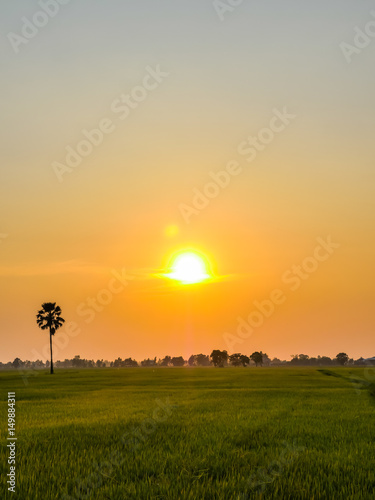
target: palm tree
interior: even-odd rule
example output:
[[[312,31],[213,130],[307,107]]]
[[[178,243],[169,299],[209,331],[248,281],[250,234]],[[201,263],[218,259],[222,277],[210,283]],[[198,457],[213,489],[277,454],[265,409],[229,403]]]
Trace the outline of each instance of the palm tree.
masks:
[[[61,308],[54,303],[49,302],[42,304],[42,309],[38,312],[37,317],[37,323],[39,327],[43,330],[49,328],[50,338],[50,348],[51,356],[50,373],[53,374],[54,373],[53,368],[52,343],[52,337],[57,329],[60,328],[65,321],[64,319],[60,317],[61,313]]]

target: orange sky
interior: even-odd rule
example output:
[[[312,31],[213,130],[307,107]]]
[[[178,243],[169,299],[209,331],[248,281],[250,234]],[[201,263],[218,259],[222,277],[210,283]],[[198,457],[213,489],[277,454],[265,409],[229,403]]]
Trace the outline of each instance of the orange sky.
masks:
[[[245,2],[222,22],[213,8],[192,2],[167,9],[145,0],[127,10],[119,5],[112,11],[95,4],[87,21],[87,4],[67,8],[16,55],[10,45],[0,48],[6,69],[0,86],[4,96],[1,197],[0,242],[0,330],[2,337],[1,361],[40,358],[49,336],[38,329],[34,316],[43,301],[57,301],[65,319],[78,325],[55,336],[57,360],[80,355],[87,358],[148,357],[211,352],[215,347],[248,354],[257,349],[285,359],[296,353],[334,356],[341,350],[354,357],[375,355],[373,306],[375,276],[373,258],[375,248],[374,225],[374,40],[348,64],[340,48],[341,41],[353,41],[355,25],[364,26],[370,19],[370,2],[357,6],[343,1],[339,7],[318,5],[282,6],[275,0],[264,6]],[[212,282],[183,287],[156,277],[176,249],[192,247],[208,255],[218,278]],[[2,21],[5,32],[20,30],[24,4],[7,6],[9,16]],[[260,319],[253,301],[261,303],[272,295],[282,301]],[[239,325],[251,316],[263,323],[243,339],[238,334]],[[67,154],[87,147],[92,151],[74,166]],[[304,262],[309,271],[294,291],[296,268]],[[329,237],[337,246],[328,251],[316,249]],[[126,287],[113,277],[124,270],[129,277]],[[94,311],[90,298],[104,302]],[[81,144],[89,136],[97,145]]]

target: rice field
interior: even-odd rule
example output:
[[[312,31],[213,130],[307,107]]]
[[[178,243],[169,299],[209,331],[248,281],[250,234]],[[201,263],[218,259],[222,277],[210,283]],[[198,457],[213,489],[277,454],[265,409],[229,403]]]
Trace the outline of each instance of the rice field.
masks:
[[[328,369],[279,367],[275,368],[159,368],[59,370],[52,376],[43,371],[25,379],[17,372],[4,372],[0,374],[2,396],[0,409],[2,498],[46,500],[53,499],[169,499],[243,500],[248,499],[373,499],[375,484],[375,413],[373,384],[366,380],[363,368],[340,368]],[[7,391],[16,392],[16,493],[8,492],[5,478],[9,470],[7,440]]]

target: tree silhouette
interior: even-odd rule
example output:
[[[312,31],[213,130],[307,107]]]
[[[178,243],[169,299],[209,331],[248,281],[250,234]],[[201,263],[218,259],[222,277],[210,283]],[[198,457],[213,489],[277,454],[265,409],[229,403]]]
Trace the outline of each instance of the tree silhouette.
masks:
[[[180,366],[180,367],[185,365],[185,361],[183,357],[181,356],[177,357],[173,357],[171,360],[171,364],[175,367]]]
[[[262,363],[268,366],[270,365],[271,361],[271,360],[267,354],[262,352],[261,350],[260,353],[261,355],[262,353]]]
[[[210,364],[210,359],[208,355],[201,354],[197,354],[195,355],[191,355],[188,361],[188,365],[191,366],[209,366]]]
[[[197,354],[195,357],[197,366],[209,366],[210,364],[210,360],[208,355],[205,355],[201,353],[202,354]]]
[[[23,364],[21,359],[17,357],[17,359],[16,357],[12,363],[13,367],[17,369],[23,365],[21,364]]]
[[[224,365],[227,361],[228,357],[228,354],[226,350],[221,351],[219,350],[213,350],[211,354],[210,355],[211,360],[215,367],[224,367]]]
[[[250,362],[250,358],[247,356],[240,353],[235,353],[228,357],[232,365],[237,367],[243,365],[241,366],[246,367]]]
[[[144,367],[152,367],[157,365],[156,358],[156,357],[153,359],[148,358],[141,361],[141,366]]]
[[[241,362],[243,367],[245,367],[250,364],[250,359],[249,357],[245,355],[241,355],[240,358]]]
[[[234,366],[241,366],[242,362],[241,358],[241,354],[239,353],[235,353],[229,356],[229,360],[233,367]]]
[[[259,363],[262,367],[263,359],[263,354],[257,351],[253,353],[252,353],[250,357],[250,358],[254,363],[255,361],[255,363],[257,367]]]
[[[344,365],[348,362],[349,358],[347,354],[343,352],[336,354],[336,359],[339,364]]]
[[[55,305],[56,303],[47,302],[42,304],[42,309],[38,312],[37,317],[37,324],[42,330],[49,329],[50,337],[50,350],[51,354],[50,373],[52,374],[54,373],[53,366],[52,341],[52,337],[55,333],[57,329],[61,327],[65,320],[60,316],[62,311],[60,307]]]
[[[133,358],[126,358],[125,360],[124,358],[123,365],[121,366],[128,367],[138,367],[138,365],[137,361],[132,359]]]
[[[162,366],[166,367],[170,365],[172,359],[171,356],[168,355],[164,357],[160,362],[160,366]]]
[[[196,357],[195,355],[191,355],[189,359],[188,360],[188,365],[191,366],[195,366],[196,362]]]

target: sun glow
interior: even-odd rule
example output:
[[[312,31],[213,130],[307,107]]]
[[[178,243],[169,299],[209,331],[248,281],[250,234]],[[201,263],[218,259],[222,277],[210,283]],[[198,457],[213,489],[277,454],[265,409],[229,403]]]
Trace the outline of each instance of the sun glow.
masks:
[[[206,258],[202,255],[195,251],[182,251],[172,257],[169,266],[168,265],[169,272],[164,275],[167,278],[179,281],[182,284],[190,284],[199,283],[207,280],[212,277],[209,264]]]

